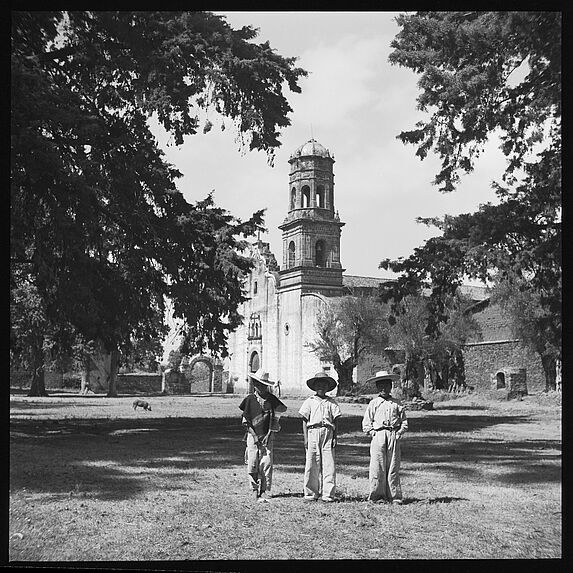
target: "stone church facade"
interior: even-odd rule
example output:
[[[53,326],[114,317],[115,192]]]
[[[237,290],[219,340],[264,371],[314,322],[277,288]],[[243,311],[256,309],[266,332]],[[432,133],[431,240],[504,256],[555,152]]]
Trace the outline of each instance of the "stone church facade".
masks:
[[[345,275],[340,259],[341,230],[344,225],[335,209],[334,156],[323,146],[312,138],[296,150],[289,158],[288,212],[280,228],[282,232],[282,257],[280,266],[267,244],[260,241],[250,246],[255,265],[247,280],[246,287],[250,298],[239,308],[245,323],[229,336],[229,357],[223,361],[223,392],[245,393],[251,389],[248,374],[262,367],[269,372],[272,379],[279,380],[281,391],[284,395],[303,396],[310,393],[304,382],[317,372],[323,370],[336,379],[336,372],[331,364],[322,362],[305,346],[315,335],[315,323],[318,312],[333,297],[374,293],[383,279]],[[483,389],[495,389],[505,392],[525,385],[530,390],[542,390],[545,386],[540,360],[511,336],[506,319],[500,309],[490,305],[485,288],[467,286],[462,289],[474,302],[472,312],[482,328],[483,336],[465,347],[466,381],[468,385]],[[370,356],[357,368],[357,378],[363,379],[382,367],[383,361]]]

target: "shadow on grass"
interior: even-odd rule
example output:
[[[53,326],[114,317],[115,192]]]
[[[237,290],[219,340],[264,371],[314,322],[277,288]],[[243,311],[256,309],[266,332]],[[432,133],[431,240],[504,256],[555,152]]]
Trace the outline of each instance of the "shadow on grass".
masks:
[[[78,400],[91,398],[95,398],[95,396],[70,396],[75,399],[68,404],[60,402],[56,403],[52,402],[45,402],[45,398],[40,398],[37,400],[42,400],[41,404],[35,401],[26,402],[18,401],[11,401],[9,406],[15,416],[22,412],[25,412],[27,416],[34,416],[35,414],[34,410],[45,410],[57,408],[65,408],[69,407],[78,408],[89,407],[93,408],[94,404],[90,402],[80,403]],[[61,398],[59,395],[57,399]]]
[[[459,411],[467,410],[466,411],[478,410],[479,411],[488,410],[488,407],[484,406],[474,405],[470,406],[464,405],[460,405],[444,403],[433,404],[436,411],[446,410]]]
[[[420,503],[425,504],[448,504],[460,501],[469,501],[468,498],[457,497],[443,496],[445,497],[440,497],[425,499],[409,497],[403,499],[402,505],[407,505]]]
[[[290,492],[285,492],[287,493],[282,493],[274,494],[273,497],[276,498],[297,498],[301,499],[305,496],[302,492],[298,493]]]
[[[65,407],[72,406],[92,406],[95,404],[85,401],[89,400],[98,400],[111,399],[105,394],[97,394],[91,393],[87,394],[73,393],[49,393],[48,397],[29,397],[31,401],[24,401],[16,399],[10,401],[10,409],[14,412]],[[136,398],[140,399],[143,397],[149,398],[165,396],[160,392],[143,392],[139,393],[121,394],[116,398]],[[201,395],[193,395],[189,394],[185,397],[201,397]],[[49,400],[57,398],[57,402]],[[16,395],[12,390],[11,395]]]
[[[338,499],[339,502],[367,502],[368,500],[368,494],[362,495],[351,495],[341,494],[339,498]]]
[[[202,477],[202,470],[231,469],[244,473],[244,433],[238,417],[215,418],[179,418],[59,420],[42,423],[19,420],[11,421],[10,488],[64,494],[79,489],[101,499],[127,499],[140,492],[154,488],[154,477],[160,472],[173,481],[186,480],[191,489],[210,478]],[[417,465],[426,464],[434,471],[443,472],[447,479],[479,480],[483,476],[480,464],[494,464],[502,470],[496,480],[505,484],[558,482],[562,478],[555,450],[561,447],[555,440],[532,440],[510,441],[487,439],[465,434],[496,424],[519,423],[527,418],[519,416],[500,416],[452,415],[417,418],[411,421],[411,430],[402,445],[403,470],[405,474]],[[369,440],[360,430],[362,415],[341,418],[339,443],[336,449],[337,473],[357,478],[368,478]],[[303,475],[305,456],[300,418],[282,417],[282,429],[275,442],[275,466],[282,471]],[[449,503],[446,498],[436,498],[432,503]],[[298,497],[302,494],[292,493],[285,496]]]

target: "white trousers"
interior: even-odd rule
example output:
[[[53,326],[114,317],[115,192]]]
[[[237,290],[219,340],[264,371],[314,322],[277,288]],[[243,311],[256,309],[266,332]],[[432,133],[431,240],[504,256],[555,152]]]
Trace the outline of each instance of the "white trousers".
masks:
[[[262,492],[271,490],[272,482],[273,460],[273,449],[274,433],[270,435],[267,446],[255,442],[253,435],[249,433],[247,436],[247,443],[245,457],[249,481],[252,490]]]
[[[320,427],[308,429],[308,444],[306,454],[306,459],[304,479],[304,492],[306,496],[329,498],[334,497],[336,484],[336,478],[334,452],[332,445],[333,429],[329,427]]]
[[[369,476],[370,490],[369,499],[373,501],[381,500],[391,501],[395,499],[402,499],[402,494],[399,474],[401,454],[400,449],[400,439],[397,440],[395,432],[387,430],[378,430],[372,439],[370,447],[370,457]]]

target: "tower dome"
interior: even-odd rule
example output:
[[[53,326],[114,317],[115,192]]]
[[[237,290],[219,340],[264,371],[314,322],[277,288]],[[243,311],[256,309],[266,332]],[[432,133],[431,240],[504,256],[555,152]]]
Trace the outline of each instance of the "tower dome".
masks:
[[[313,138],[312,138],[294,151],[290,158],[293,159],[298,157],[311,156],[317,156],[326,158],[333,159],[328,149],[327,149]]]

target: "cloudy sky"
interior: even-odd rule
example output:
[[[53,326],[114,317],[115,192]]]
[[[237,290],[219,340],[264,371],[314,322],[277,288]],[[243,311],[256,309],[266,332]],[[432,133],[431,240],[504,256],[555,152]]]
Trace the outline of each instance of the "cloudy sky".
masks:
[[[415,222],[417,216],[428,217],[474,211],[480,203],[495,202],[491,181],[500,177],[504,164],[501,154],[493,143],[481,157],[475,172],[462,178],[459,190],[443,196],[431,182],[439,167],[438,157],[431,156],[422,161],[415,156],[415,147],[402,144],[396,137],[402,131],[411,129],[424,115],[416,109],[417,77],[412,71],[389,64],[390,43],[399,30],[393,12],[249,12],[225,12],[228,23],[235,28],[250,24],[259,29],[258,43],[266,41],[281,55],[299,57],[298,65],[310,73],[301,82],[302,94],[286,92],[293,111],[290,115],[291,125],[283,131],[273,167],[268,166],[266,155],[260,152],[240,153],[231,128],[221,132],[219,119],[213,118],[214,127],[209,133],[192,136],[179,148],[170,144],[164,136],[160,137],[167,159],[184,174],[177,185],[190,202],[198,201],[213,190],[216,203],[243,220],[257,210],[265,207],[267,232],[260,238],[270,243],[278,262],[282,263],[282,244],[279,226],[287,214],[289,155],[312,136],[335,155],[335,207],[344,223],[341,241],[341,262],[347,274],[389,278],[393,274],[378,268],[381,259],[405,257],[438,231]]]

